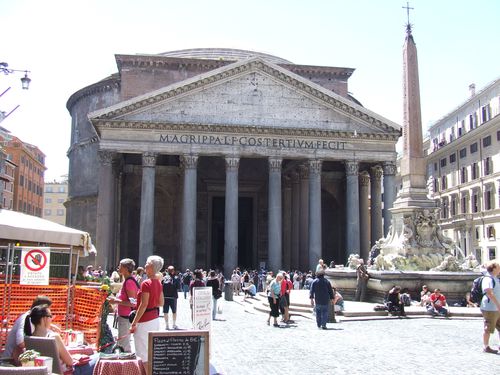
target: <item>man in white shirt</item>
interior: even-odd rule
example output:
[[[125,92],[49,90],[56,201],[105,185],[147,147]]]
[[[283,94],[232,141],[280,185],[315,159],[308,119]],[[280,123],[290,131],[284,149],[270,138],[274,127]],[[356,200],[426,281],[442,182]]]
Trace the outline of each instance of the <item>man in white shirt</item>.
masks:
[[[33,302],[31,306],[30,310],[24,313],[17,318],[13,326],[8,335],[5,347],[5,350],[2,355],[3,358],[12,358],[16,364],[20,364],[18,360],[19,355],[23,352],[25,347],[24,342],[24,329],[26,318],[29,314],[32,308],[39,305],[46,305],[51,306],[52,302],[50,298],[46,296],[37,296]],[[57,327],[56,329],[58,332],[59,330]]]

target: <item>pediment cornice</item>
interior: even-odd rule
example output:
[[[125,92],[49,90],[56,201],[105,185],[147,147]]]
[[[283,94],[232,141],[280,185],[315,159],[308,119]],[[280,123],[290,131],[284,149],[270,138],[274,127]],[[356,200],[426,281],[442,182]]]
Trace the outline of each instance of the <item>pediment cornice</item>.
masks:
[[[237,62],[152,92],[120,103],[116,105],[88,114],[91,121],[106,119],[115,119],[139,111],[144,108],[162,103],[190,93],[250,72],[260,72],[268,75],[281,82],[339,112],[365,123],[372,128],[385,132],[401,131],[401,127],[397,124],[364,108],[286,69],[258,58],[254,58]]]

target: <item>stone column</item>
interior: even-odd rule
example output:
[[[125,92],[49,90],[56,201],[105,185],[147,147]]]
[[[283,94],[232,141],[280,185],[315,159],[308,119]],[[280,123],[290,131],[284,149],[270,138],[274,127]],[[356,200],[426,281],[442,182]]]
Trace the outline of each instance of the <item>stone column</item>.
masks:
[[[293,268],[299,268],[299,259],[300,237],[300,182],[299,173],[295,171],[291,172],[292,194],[292,214],[291,218],[292,222],[291,224],[292,228],[291,239],[291,264]]]
[[[471,231],[472,227],[470,225],[466,225],[465,230],[465,242],[466,246],[465,253],[466,256],[471,254],[475,255],[473,251],[472,245],[471,242]],[[481,265],[484,261],[482,258],[481,260],[477,260],[481,262]]]
[[[291,258],[292,228],[292,187],[291,180],[290,176],[283,176],[283,211],[282,215],[283,229],[283,268],[289,270],[292,266]]]
[[[310,269],[314,270],[322,253],[322,226],[321,203],[321,176],[322,160],[316,159],[312,160],[309,160],[309,226],[308,224],[309,232],[309,260],[308,264]]]
[[[99,162],[98,179],[97,213],[96,232],[96,245],[98,250],[96,259],[97,265],[101,265],[103,269],[108,269],[113,264],[109,264],[113,253],[115,220],[114,216],[115,208],[115,190],[116,188],[113,168],[113,164],[115,153],[101,150],[98,153]]]
[[[369,191],[370,175],[366,172],[362,172],[359,176],[359,206],[360,214],[359,212],[360,222],[360,257],[366,261],[368,259],[370,248],[370,233],[368,229],[370,228],[369,211],[369,198],[368,200]]]
[[[309,265],[309,252],[308,248],[309,244],[309,234],[308,230],[309,220],[309,171],[308,166],[304,165],[299,166],[300,182],[300,213],[299,230],[300,234],[299,245],[299,262],[298,267],[303,270]]]
[[[155,178],[156,154],[154,153],[147,152],[142,155],[142,181],[141,198],[140,221],[139,246],[139,261],[138,266],[144,266],[145,263],[148,256],[153,255],[154,243],[154,210]]]
[[[381,186],[382,170],[378,165],[374,167],[370,168],[370,172],[371,208],[371,245],[373,246],[377,240],[383,237],[382,220],[382,193]]]
[[[224,256],[224,268],[225,276],[229,277],[238,264],[238,182],[239,157],[225,157],[226,169],[226,181],[225,204],[225,233]]]
[[[396,194],[395,177],[397,170],[396,164],[393,162],[385,162],[383,165],[383,176],[384,200],[383,198],[384,206],[383,214],[384,224],[384,236],[388,235],[389,230],[392,220],[392,214],[390,210],[393,206]]]
[[[195,268],[196,264],[196,222],[197,200],[197,165],[198,155],[182,155],[180,159],[184,172],[184,180],[183,205],[181,235],[181,262],[180,269],[184,270],[188,268]]]
[[[360,240],[359,233],[360,235],[359,212],[359,190],[358,173],[359,165],[357,161],[345,161],[346,173],[346,208],[347,216],[346,220],[347,230],[346,236],[347,256],[351,254],[359,254],[360,250]]]
[[[282,268],[282,208],[281,185],[281,171],[282,159],[280,158],[271,157],[268,161],[269,165],[269,177],[268,200],[268,247],[269,269],[275,272]]]

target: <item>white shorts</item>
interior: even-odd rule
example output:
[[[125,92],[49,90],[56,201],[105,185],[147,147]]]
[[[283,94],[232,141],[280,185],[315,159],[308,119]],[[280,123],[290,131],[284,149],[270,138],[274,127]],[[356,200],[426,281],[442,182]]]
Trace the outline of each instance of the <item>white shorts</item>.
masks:
[[[136,355],[141,358],[143,362],[148,362],[148,333],[151,331],[158,331],[160,327],[160,323],[158,318],[149,321],[137,324],[135,333],[134,334],[134,342],[136,351]]]

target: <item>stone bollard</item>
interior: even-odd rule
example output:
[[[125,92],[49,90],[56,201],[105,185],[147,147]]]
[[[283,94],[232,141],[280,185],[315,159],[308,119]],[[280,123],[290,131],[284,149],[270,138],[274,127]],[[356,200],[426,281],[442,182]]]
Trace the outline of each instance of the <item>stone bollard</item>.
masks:
[[[226,301],[233,301],[233,282],[231,281],[225,281],[224,290],[224,297]]]

